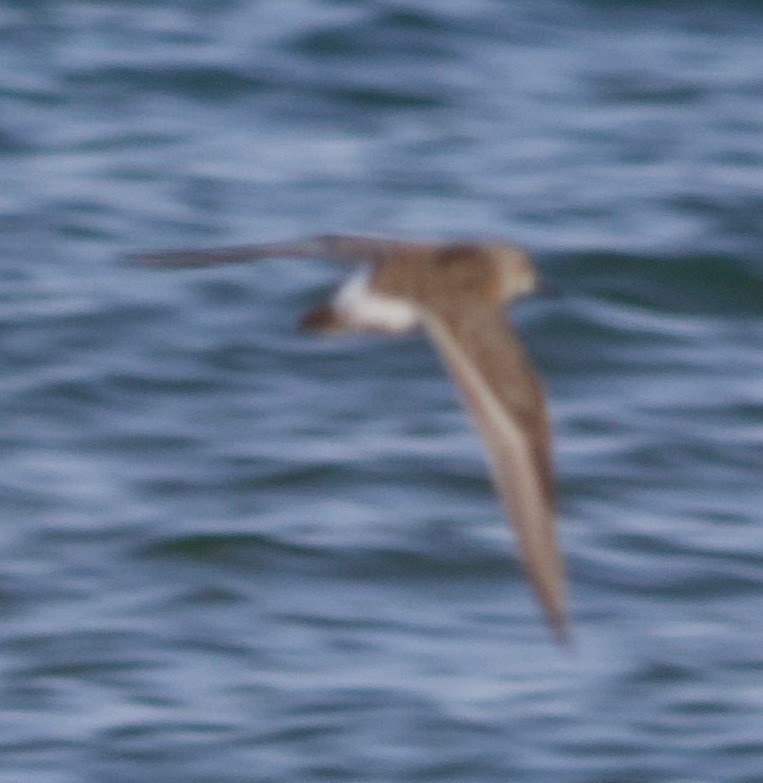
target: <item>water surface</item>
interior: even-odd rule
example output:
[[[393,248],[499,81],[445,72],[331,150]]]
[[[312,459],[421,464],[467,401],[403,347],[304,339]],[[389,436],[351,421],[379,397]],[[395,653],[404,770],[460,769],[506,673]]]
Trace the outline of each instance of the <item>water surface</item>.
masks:
[[[754,783],[763,779],[763,635],[761,631],[763,420],[763,143],[762,13],[755,3],[474,2],[166,2],[5,3],[0,9],[0,336],[0,534],[3,554],[0,575],[0,781],[494,781]],[[562,297],[522,303],[514,317],[548,389],[556,436],[561,535],[569,572],[575,654],[557,650],[521,574],[516,551],[490,487],[479,444],[430,347],[420,337],[309,339],[294,328],[300,312],[325,297],[343,272],[323,262],[278,262],[189,273],[150,272],[118,261],[128,250],[278,239],[331,230],[423,237],[507,237],[528,246]]]

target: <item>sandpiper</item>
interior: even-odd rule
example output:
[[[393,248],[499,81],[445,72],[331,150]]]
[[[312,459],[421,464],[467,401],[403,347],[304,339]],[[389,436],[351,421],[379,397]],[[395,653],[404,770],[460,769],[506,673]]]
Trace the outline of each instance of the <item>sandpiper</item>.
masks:
[[[422,326],[443,359],[485,443],[493,480],[515,529],[529,577],[554,632],[563,640],[566,636],[563,568],[556,541],[550,433],[543,390],[507,319],[503,305],[539,289],[539,278],[529,258],[521,249],[507,244],[413,242],[352,235],[327,235],[298,240],[205,250],[183,250],[142,254],[134,257],[143,263],[167,267],[199,267],[272,258],[320,258],[362,264],[327,304],[317,307],[302,317],[301,326],[310,332],[359,330],[400,333]]]

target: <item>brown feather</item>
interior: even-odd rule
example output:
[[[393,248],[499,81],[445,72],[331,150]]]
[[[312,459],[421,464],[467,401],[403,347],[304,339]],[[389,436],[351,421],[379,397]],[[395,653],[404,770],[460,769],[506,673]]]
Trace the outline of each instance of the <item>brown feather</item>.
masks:
[[[495,485],[507,508],[522,550],[527,572],[539,596],[550,623],[561,638],[565,636],[563,569],[557,546],[553,515],[554,499],[550,437],[543,391],[519,342],[510,330],[501,308],[474,305],[466,309],[451,308],[450,312],[434,313],[424,318],[424,324],[445,362],[486,444]]]

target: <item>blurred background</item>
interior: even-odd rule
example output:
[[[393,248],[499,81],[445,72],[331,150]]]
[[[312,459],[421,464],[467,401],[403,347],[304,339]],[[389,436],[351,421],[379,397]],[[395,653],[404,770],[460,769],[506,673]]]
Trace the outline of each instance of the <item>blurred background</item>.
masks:
[[[756,2],[469,1],[296,0],[2,1],[0,14],[0,782],[405,781],[608,783],[759,783],[763,778],[763,525],[763,56],[763,8]],[[421,338],[306,338],[294,328],[300,312],[325,297],[343,273],[322,261],[282,262],[181,273],[135,268],[119,258],[138,249],[223,245],[342,231],[439,238],[503,237],[525,245],[563,296],[523,302],[513,316],[547,386],[556,437],[560,534],[568,565],[574,653],[557,649],[521,573],[515,546],[490,487],[480,445],[429,345]]]

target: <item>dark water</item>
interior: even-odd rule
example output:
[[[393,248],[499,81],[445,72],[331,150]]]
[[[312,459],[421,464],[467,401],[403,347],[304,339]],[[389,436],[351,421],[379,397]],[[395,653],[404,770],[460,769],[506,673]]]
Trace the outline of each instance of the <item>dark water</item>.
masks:
[[[763,252],[763,10],[758,3],[452,2],[37,2],[0,4],[0,510],[0,781],[380,781],[753,783],[763,781]],[[506,236],[527,245],[564,296],[519,306],[515,318],[548,387],[557,439],[561,534],[568,562],[576,654],[556,649],[525,584],[486,476],[479,444],[424,340],[308,340],[294,329],[299,312],[325,295],[341,273],[323,262],[274,263],[193,273],[154,273],[119,263],[119,254],[138,248],[208,245],[305,235],[313,232],[354,231],[433,237]]]

